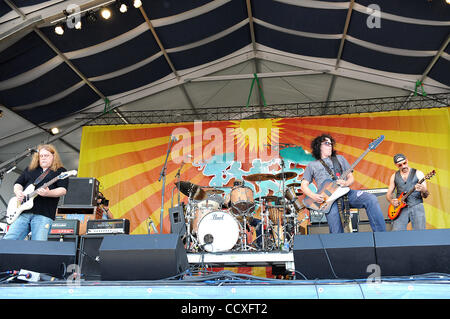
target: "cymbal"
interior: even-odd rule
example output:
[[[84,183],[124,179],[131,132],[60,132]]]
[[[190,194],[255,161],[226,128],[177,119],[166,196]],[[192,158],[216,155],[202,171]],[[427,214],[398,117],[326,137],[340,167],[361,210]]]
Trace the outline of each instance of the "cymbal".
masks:
[[[260,174],[255,174],[244,176],[243,177],[245,180],[250,181],[265,181],[274,179],[276,177],[272,174],[264,173],[258,173]]]
[[[285,186],[287,187],[300,187],[301,185],[301,183],[291,183],[287,185]]]
[[[276,174],[274,178],[277,180],[283,180],[283,177],[284,175],[284,179],[287,180],[293,178],[297,176],[297,173],[293,172],[284,172]]]
[[[176,182],[175,184],[180,191],[182,193],[192,199],[197,200],[201,200],[206,199],[207,195],[205,191],[199,186],[190,182],[184,181],[179,181],[181,182]]]
[[[260,198],[270,202],[274,201],[278,201],[276,200],[280,199],[280,197],[271,195],[266,195],[268,196],[264,196]]]

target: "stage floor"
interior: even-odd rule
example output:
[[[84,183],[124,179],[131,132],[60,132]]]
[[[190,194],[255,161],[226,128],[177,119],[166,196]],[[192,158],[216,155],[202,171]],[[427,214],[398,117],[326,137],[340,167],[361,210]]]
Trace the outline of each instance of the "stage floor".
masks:
[[[450,279],[442,276],[432,276],[409,278],[395,278],[383,279],[378,282],[363,280],[282,280],[252,277],[240,277],[228,271],[226,275],[223,271],[218,273],[215,280],[209,275],[203,279],[199,276],[195,276],[181,280],[129,281],[81,281],[77,282],[61,281],[30,283],[9,283],[0,285],[0,299],[178,299],[182,300],[189,299],[219,300],[228,299],[237,299],[258,300],[281,299],[285,300],[296,299],[450,299]]]

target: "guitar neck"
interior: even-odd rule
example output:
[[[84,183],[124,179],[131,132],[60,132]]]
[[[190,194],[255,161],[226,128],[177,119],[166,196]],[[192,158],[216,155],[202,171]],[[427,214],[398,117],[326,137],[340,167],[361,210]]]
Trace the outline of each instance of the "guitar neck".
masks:
[[[414,192],[415,188],[416,187],[412,187],[403,197],[402,199],[404,202],[407,198],[409,196]],[[419,184],[420,184],[425,181],[426,178],[425,177],[423,178],[416,183]]]
[[[346,178],[348,174],[352,173],[357,164],[367,155],[370,150],[370,148],[367,148],[362,155],[352,164],[348,170],[344,171],[342,175],[342,179],[344,179]]]
[[[56,182],[59,178],[59,176],[58,176],[54,178],[46,183],[45,183],[40,187],[35,190],[31,193],[30,192],[29,197],[33,197],[37,195],[37,190],[43,188],[45,188],[51,185]]]

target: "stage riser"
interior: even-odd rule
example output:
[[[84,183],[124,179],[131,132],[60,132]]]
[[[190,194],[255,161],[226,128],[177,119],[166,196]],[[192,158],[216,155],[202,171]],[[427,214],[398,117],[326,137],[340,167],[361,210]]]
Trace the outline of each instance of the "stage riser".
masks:
[[[450,229],[435,229],[437,230],[353,233],[333,234],[313,234],[306,236],[295,236],[293,251],[295,268],[298,279],[303,279],[302,273],[307,279],[360,279],[375,275],[382,276],[409,276],[435,272],[444,273],[450,273]],[[374,274],[375,268],[381,273]]]

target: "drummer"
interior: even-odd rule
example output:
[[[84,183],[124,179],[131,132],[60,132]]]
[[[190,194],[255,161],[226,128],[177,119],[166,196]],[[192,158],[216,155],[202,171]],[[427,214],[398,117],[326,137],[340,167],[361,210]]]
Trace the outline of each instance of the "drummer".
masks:
[[[257,249],[262,248],[262,220],[258,218],[253,215],[253,216],[249,217],[248,221],[247,222],[247,226],[251,226],[255,228],[256,237],[256,241],[254,242]],[[224,208],[231,208],[231,192],[225,196],[225,199],[223,205]],[[244,187],[244,181],[242,180],[235,180],[233,184],[233,188],[238,187]],[[250,231],[250,228],[246,230]]]

